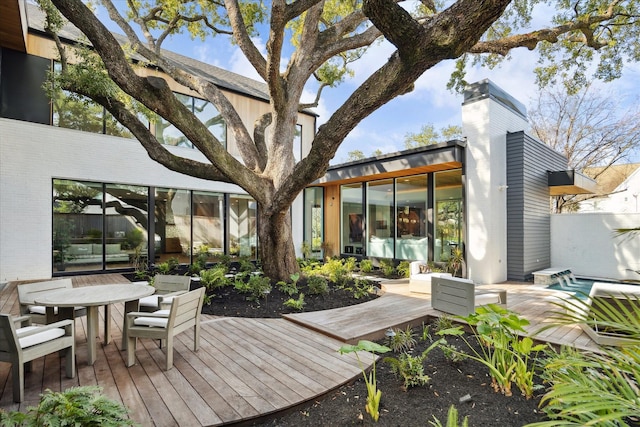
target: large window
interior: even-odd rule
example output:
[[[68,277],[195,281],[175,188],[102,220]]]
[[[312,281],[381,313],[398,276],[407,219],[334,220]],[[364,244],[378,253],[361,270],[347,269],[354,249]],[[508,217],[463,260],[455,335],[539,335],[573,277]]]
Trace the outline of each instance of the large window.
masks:
[[[427,215],[427,202],[428,198],[427,175],[419,175],[396,179],[396,228],[397,232],[396,247],[396,258],[408,260],[428,260]]]
[[[130,131],[118,122],[105,108],[86,97],[66,91],[59,91],[52,101],[52,110],[53,114],[52,121],[53,125],[65,128],[74,129],[89,132],[118,136],[126,138],[132,138]],[[61,66],[59,62],[54,62],[54,71],[60,72]]]
[[[53,180],[53,263],[55,271],[80,270],[93,270],[102,268],[103,204],[102,184],[62,180]]]
[[[248,257],[254,260],[257,256],[257,204],[254,199],[247,195],[231,195],[229,199],[229,254],[233,257]]]
[[[388,258],[394,258],[394,229],[393,225],[394,221],[393,210],[394,202],[393,179],[377,181],[367,183],[367,226],[368,234],[366,254],[371,257]]]
[[[111,184],[105,184],[105,208],[104,212],[105,230],[103,242],[104,246],[102,251],[105,255],[106,268],[124,268],[128,267],[143,268],[148,264],[148,187]]]
[[[257,253],[257,203],[248,195],[237,195],[170,188],[153,188],[151,194],[149,187],[107,183],[101,183],[53,179],[53,210],[52,259],[54,272],[110,270],[131,268],[144,269],[152,264],[175,260],[181,264],[189,264],[206,253],[206,259],[214,261],[217,254],[228,254],[234,257],[245,256],[255,260]],[[152,200],[153,209],[148,208]]]
[[[324,230],[323,226],[324,220],[323,211],[324,193],[322,187],[310,187],[305,189],[304,198],[305,202],[304,211],[304,242],[309,248],[311,257],[319,259],[323,259],[324,255],[323,252]]]
[[[355,254],[363,255],[364,249],[364,243],[365,229],[363,205],[363,195],[362,184],[349,184],[341,186],[341,226],[342,230],[341,235],[341,244],[342,252],[348,255]]]
[[[447,261],[450,257],[453,250],[461,247],[463,240],[463,216],[462,189],[462,175],[461,170],[455,170],[435,173],[435,242],[434,261]]]
[[[191,194],[189,190],[179,189],[157,188],[155,192],[155,252],[160,261],[163,262],[171,258],[175,258],[181,263],[190,264],[191,246]]]
[[[226,125],[221,115],[213,105],[208,101],[181,94],[175,94],[176,98],[184,104],[201,122],[205,124],[211,133],[226,147]],[[159,116],[156,116],[155,127],[155,133],[156,137],[162,144],[182,147],[193,148],[193,144],[172,124]]]
[[[224,194],[200,192],[195,191],[193,194],[193,246],[194,254],[206,253],[213,256],[224,252],[225,243],[224,238]]]

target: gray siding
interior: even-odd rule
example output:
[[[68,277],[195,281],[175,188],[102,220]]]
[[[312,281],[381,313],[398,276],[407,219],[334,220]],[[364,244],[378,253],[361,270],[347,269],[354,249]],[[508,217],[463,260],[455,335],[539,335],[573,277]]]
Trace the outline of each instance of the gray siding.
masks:
[[[507,233],[507,276],[509,280],[529,280],[534,271],[550,267],[550,201],[547,178],[547,170],[564,170],[567,166],[567,160],[548,146],[522,132],[515,132],[507,135]]]

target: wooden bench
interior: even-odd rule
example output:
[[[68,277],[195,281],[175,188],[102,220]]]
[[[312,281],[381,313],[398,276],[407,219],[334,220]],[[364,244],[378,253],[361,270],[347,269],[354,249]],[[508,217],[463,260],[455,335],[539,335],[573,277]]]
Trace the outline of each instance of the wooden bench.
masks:
[[[446,313],[462,316],[467,316],[475,312],[477,306],[492,304],[497,304],[502,306],[506,306],[507,300],[506,290],[478,290],[472,280],[453,277],[433,277],[431,280],[432,289],[431,302],[433,308]]]

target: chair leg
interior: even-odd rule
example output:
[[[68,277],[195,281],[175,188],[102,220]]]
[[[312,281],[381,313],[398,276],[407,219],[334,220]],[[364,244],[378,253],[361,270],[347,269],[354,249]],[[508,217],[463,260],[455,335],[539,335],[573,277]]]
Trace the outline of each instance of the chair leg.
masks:
[[[173,366],[173,337],[174,336],[170,335],[167,337],[166,344],[166,371],[170,370]]]
[[[128,336],[127,343],[127,367],[129,367],[135,364],[135,355],[137,343],[137,337],[134,337]]]
[[[199,349],[200,332],[200,328],[199,325],[195,325],[194,328],[194,343],[193,350],[196,351]]]
[[[65,356],[65,370],[67,378],[75,378],[75,344],[73,344],[67,348]]]
[[[14,402],[22,402],[24,399],[24,364],[20,362],[16,362],[12,362],[13,392],[13,398]]]

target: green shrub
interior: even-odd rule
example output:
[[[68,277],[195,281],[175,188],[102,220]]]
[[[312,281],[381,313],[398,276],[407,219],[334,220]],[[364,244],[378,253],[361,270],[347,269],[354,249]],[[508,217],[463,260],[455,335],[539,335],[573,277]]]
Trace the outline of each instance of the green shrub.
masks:
[[[226,277],[227,271],[226,266],[218,265],[212,268],[200,271],[200,280],[203,286],[210,290],[221,288],[225,286],[230,285],[231,281],[230,279]]]
[[[272,289],[271,282],[268,277],[257,275],[250,275],[248,281],[236,279],[234,286],[239,292],[248,294],[247,299],[251,301],[258,301],[262,298],[266,298]]]
[[[400,277],[405,278],[409,278],[410,276],[410,262],[408,261],[401,261],[396,268],[397,273]]]
[[[360,261],[359,267],[361,272],[366,273],[370,273],[373,269],[373,264],[371,260],[369,259],[364,259]]]
[[[426,349],[419,356],[413,356],[405,352],[398,357],[386,357],[382,360],[390,365],[393,373],[403,379],[403,386],[406,391],[410,387],[426,385],[431,378],[424,374],[424,361],[427,357],[429,352],[438,346],[443,340],[440,340],[435,342]],[[409,327],[406,331],[410,331]]]
[[[450,346],[449,351],[458,353],[485,365],[489,370],[494,390],[499,391],[508,396],[512,395],[511,387],[514,382],[526,398],[532,397],[534,388],[533,380],[536,367],[530,361],[535,358],[538,352],[545,348],[546,344],[534,345],[533,340],[529,337],[520,338],[519,334],[525,333],[524,327],[530,323],[515,313],[494,304],[478,307],[475,313],[463,318],[471,327],[478,346],[472,345],[465,337],[461,326],[437,332],[441,335],[460,336],[470,350],[470,354],[465,354]]]
[[[459,427],[460,425],[458,418],[458,412],[454,405],[451,405],[448,411],[448,415],[447,420],[446,427]],[[434,427],[445,427],[438,418],[433,415],[434,421],[428,421]],[[468,417],[465,416],[462,421],[461,427],[468,427]]]
[[[277,289],[284,293],[285,293],[290,296],[292,296],[298,293],[298,289],[296,283],[289,283],[282,281],[280,281],[276,283],[276,285]]]
[[[367,296],[374,291],[374,285],[371,281],[364,279],[356,278],[353,283],[353,287],[351,287],[351,291],[355,299],[359,299]]]
[[[344,287],[350,278],[351,276],[342,259],[333,258],[328,260],[321,268],[322,274],[327,277],[337,285],[340,287]]]
[[[28,412],[24,413],[14,411],[7,413],[0,411],[0,426],[49,426],[116,427],[137,425],[128,418],[128,409],[116,401],[107,398],[101,394],[102,388],[95,386],[70,387],[63,392],[53,392],[49,390],[42,394],[38,406],[28,408]]]
[[[320,276],[309,276],[307,282],[308,290],[310,294],[317,295],[326,295],[329,291],[329,287],[327,281],[324,277]]]
[[[410,326],[407,326],[406,330],[397,329],[393,330],[391,335],[388,340],[388,346],[395,352],[406,352],[411,350],[417,344],[413,330]]]
[[[381,260],[380,261],[380,268],[382,271],[384,276],[387,277],[392,277],[395,273],[395,268],[392,261],[387,259],[383,259]]]
[[[297,311],[301,311],[304,307],[306,303],[304,300],[304,295],[302,292],[297,299],[295,299],[291,298],[284,302],[284,305]]]
[[[179,261],[176,257],[171,257],[166,261],[156,264],[155,267],[158,274],[169,274],[179,266]]]

